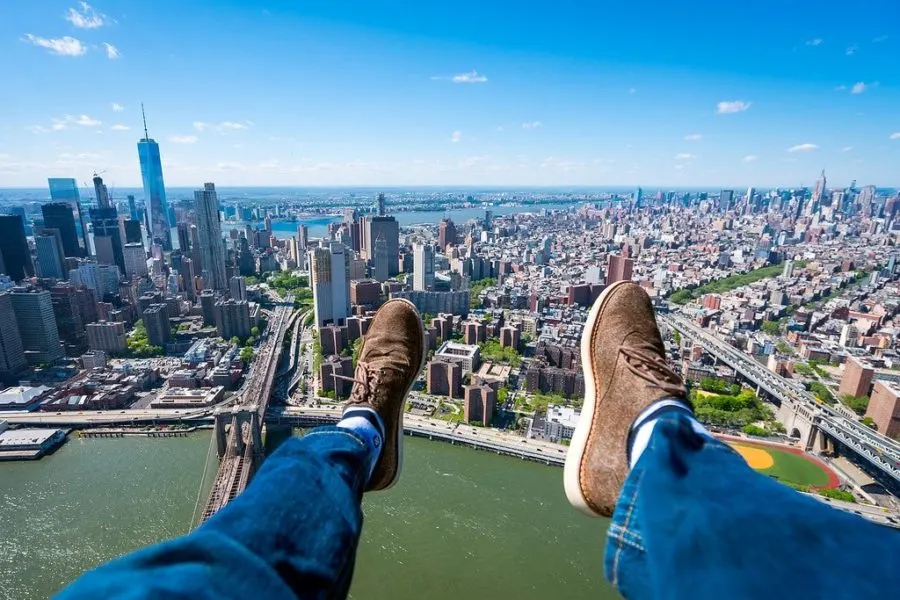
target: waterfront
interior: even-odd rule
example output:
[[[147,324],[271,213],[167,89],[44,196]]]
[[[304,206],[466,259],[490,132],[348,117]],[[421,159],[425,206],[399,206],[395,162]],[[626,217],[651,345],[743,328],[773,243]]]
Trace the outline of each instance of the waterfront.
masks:
[[[563,594],[570,599],[617,597],[602,580],[602,548],[606,521],[582,518],[566,504],[561,483],[561,470],[440,443],[408,438],[405,468],[401,483],[389,492],[368,496],[365,503],[366,527],[360,547],[352,598],[402,598],[515,597],[526,600]],[[0,523],[0,600],[29,600],[46,597],[86,568],[129,549],[188,531],[210,438],[204,431],[185,438],[161,439],[132,438],[73,439],[54,454],[38,462],[0,465],[0,509],[5,517]]]

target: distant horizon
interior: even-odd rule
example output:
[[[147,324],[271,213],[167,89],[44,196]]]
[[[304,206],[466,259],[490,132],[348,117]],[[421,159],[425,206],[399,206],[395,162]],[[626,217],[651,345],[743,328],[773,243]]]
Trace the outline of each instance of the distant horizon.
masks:
[[[547,185],[463,185],[459,184],[395,185],[222,185],[212,180],[218,192],[232,190],[281,191],[309,190],[314,191],[364,191],[381,192],[426,190],[434,192],[447,191],[472,191],[485,193],[500,192],[566,192],[570,191],[603,193],[608,192],[634,191],[640,188],[645,193],[654,193],[658,191],[692,192],[697,191],[705,192],[727,190],[741,191],[752,187],[757,191],[784,189],[812,188],[815,183],[796,185],[759,185],[755,184],[741,185],[666,185],[650,184],[616,185],[599,184]],[[0,193],[31,192],[50,193],[46,185],[33,185],[29,186],[0,187]],[[129,192],[137,192],[143,195],[143,186],[110,186],[110,193]],[[900,186],[885,186],[857,182],[856,189],[869,185],[875,185],[877,191],[889,193],[900,191]],[[191,191],[202,189],[203,182],[195,186],[185,185],[166,186],[166,191]],[[844,189],[849,187],[849,182],[846,186],[826,185],[827,189]],[[93,191],[92,186],[80,185],[77,189]]]

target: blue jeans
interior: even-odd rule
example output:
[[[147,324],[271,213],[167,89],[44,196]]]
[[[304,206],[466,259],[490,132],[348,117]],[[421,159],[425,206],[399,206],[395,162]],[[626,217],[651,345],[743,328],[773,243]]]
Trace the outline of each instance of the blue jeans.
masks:
[[[733,449],[717,440],[694,432],[685,416],[671,413],[662,416],[653,431],[650,443],[626,479],[609,528],[605,560],[605,576],[627,598],[872,598],[896,597],[900,588],[900,531],[877,525],[801,494],[751,469]]]
[[[299,438],[290,438],[268,458],[245,491],[188,536],[143,549],[87,572],[56,597],[60,599],[140,598],[239,599],[293,600],[297,598],[325,599],[346,597],[351,581],[362,522],[361,500],[367,474],[367,450],[361,439],[344,428],[320,427]]]
[[[627,479],[609,530],[605,562],[607,578],[628,598],[845,598],[892,597],[900,587],[900,570],[895,568],[900,533],[830,508],[751,470],[730,447],[694,432],[682,415],[662,415],[648,446]],[[362,440],[346,430],[323,426],[301,438],[288,440],[266,461],[248,489],[190,535],[135,552],[85,574],[57,597],[65,600],[107,598],[264,598],[274,600],[345,598],[349,587],[362,523],[361,503],[367,452]]]

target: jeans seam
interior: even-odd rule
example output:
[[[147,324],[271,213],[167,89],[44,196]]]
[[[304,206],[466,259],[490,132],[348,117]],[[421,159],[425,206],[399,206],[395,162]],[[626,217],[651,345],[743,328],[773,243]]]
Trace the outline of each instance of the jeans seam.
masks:
[[[337,434],[348,437],[358,444],[362,448],[367,448],[364,442],[361,440],[354,434],[347,431],[342,431],[338,429],[333,430],[319,432],[313,431],[305,435],[304,437],[307,438],[314,436],[327,435]]]
[[[636,497],[638,492],[643,475],[643,471],[637,473],[637,480],[634,486],[634,491],[628,502],[628,509],[623,524],[619,529],[619,534],[615,537],[616,545],[616,552],[613,558],[612,572],[613,578],[612,584],[618,588],[619,574],[618,575],[619,559],[623,549],[624,539],[624,533],[631,519],[635,504]]]
[[[635,533],[616,524],[612,524],[609,529],[620,542],[643,552],[647,552],[642,543],[642,539],[640,535]]]

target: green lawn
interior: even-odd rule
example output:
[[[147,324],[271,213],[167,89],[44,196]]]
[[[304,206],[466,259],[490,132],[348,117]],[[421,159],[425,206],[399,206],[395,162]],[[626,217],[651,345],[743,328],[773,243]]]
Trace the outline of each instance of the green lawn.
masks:
[[[820,466],[805,458],[791,453],[780,451],[770,447],[765,448],[775,461],[772,467],[760,470],[760,472],[777,478],[782,481],[800,485],[804,485],[820,487],[829,485],[830,477]]]

